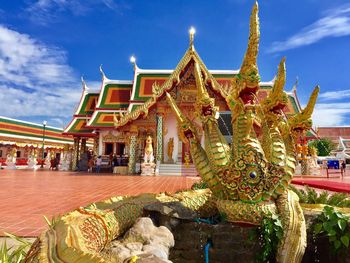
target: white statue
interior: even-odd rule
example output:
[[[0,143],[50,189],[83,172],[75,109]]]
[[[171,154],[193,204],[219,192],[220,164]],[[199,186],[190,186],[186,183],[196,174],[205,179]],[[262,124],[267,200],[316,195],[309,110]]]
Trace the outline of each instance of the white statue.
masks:
[[[28,160],[28,168],[31,169],[35,169],[37,164],[37,160],[34,149],[32,150],[31,150]]]
[[[154,175],[155,173],[155,168],[156,164],[154,163],[154,159],[152,142],[152,138],[151,136],[147,136],[146,141],[145,152],[144,157],[144,161],[141,165],[141,175]]]
[[[6,162],[6,169],[16,169],[16,149],[13,149],[12,152],[7,155]]]

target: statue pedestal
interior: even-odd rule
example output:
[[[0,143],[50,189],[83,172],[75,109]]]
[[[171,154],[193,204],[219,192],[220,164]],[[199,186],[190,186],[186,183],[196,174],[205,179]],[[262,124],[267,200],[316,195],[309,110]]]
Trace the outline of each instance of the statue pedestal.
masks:
[[[70,160],[64,159],[61,164],[59,170],[64,171],[68,171],[70,167]]]
[[[6,162],[6,168],[4,168],[8,170],[12,170],[16,169],[16,167],[15,163],[11,161],[12,162]]]
[[[36,158],[30,158],[28,161],[28,167],[26,168],[31,169],[35,169],[36,168],[37,160]]]
[[[155,175],[155,170],[156,164],[152,162],[150,163],[142,163],[141,166],[141,171],[142,171],[141,175],[144,176],[150,176]]]

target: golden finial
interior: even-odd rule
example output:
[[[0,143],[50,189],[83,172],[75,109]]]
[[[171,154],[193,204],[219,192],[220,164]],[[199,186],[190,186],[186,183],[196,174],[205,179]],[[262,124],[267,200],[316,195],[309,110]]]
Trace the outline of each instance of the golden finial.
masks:
[[[88,88],[84,79],[82,75],[81,77],[82,84],[83,88],[83,91],[88,91]]]
[[[196,31],[194,27],[192,26],[189,31],[190,37],[190,46],[191,50],[194,50],[194,44],[193,46],[194,40],[194,36]]]
[[[129,63],[132,63],[134,67],[134,71],[137,67],[136,61],[136,57],[133,55],[131,56],[129,61],[131,62]]]
[[[258,8],[258,4],[259,3],[255,2],[252,11],[250,19],[250,31],[247,50],[244,57],[240,70],[241,77],[246,83],[248,87],[254,87],[258,86],[260,79],[257,63],[258,50],[259,46],[260,32],[259,25]]]

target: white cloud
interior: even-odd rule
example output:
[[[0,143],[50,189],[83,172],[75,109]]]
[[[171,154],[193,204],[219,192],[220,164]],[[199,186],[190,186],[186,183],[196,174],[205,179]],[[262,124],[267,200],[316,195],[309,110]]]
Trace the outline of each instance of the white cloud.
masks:
[[[95,10],[100,7],[105,7],[111,10],[119,11],[120,7],[115,0],[33,0],[29,5],[26,10],[29,15],[30,19],[35,22],[44,25],[56,21],[60,13],[64,12],[68,12],[72,14],[77,16],[84,15],[91,11]]]
[[[350,115],[350,103],[343,102],[345,103],[317,103],[312,117],[313,121],[313,126],[337,126],[350,125],[348,116]]]
[[[350,5],[346,5],[330,11],[323,17],[318,20],[312,24],[302,29],[301,31],[290,37],[286,40],[281,42],[274,42],[268,52],[273,53],[296,48],[303,46],[309,45],[317,42],[325,38],[332,37],[337,37],[350,35]]]
[[[67,64],[65,52],[57,47],[51,47],[34,39],[28,35],[19,33],[0,24],[0,113],[5,116],[19,118],[31,118],[37,116],[50,117],[56,125],[63,126],[57,119],[62,119],[66,121],[71,117],[76,106],[80,98],[82,86],[73,69]]]
[[[325,101],[332,100],[341,100],[350,98],[350,89],[345,89],[347,90],[333,91],[325,92],[320,94],[319,97],[321,99]]]

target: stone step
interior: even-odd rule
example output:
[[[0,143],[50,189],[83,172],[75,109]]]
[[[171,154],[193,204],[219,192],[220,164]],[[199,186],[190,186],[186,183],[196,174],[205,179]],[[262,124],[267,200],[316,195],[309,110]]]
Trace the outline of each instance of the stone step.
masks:
[[[180,176],[196,176],[199,174],[198,173],[194,165],[193,164],[188,167],[186,167],[182,164],[160,164],[159,170],[159,174],[161,175]]]

